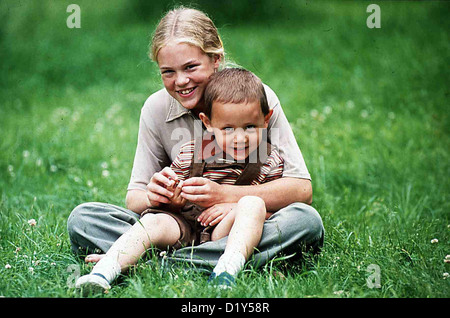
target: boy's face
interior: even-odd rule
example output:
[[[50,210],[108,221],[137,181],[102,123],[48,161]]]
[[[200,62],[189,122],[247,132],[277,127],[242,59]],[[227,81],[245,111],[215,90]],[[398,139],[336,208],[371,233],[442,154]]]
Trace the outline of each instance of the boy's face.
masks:
[[[211,119],[202,113],[199,115],[208,130],[214,133],[216,142],[221,149],[237,161],[243,160],[258,147],[261,141],[262,129],[267,128],[272,111],[266,116],[262,113],[259,101],[253,101],[245,103],[236,104],[230,103],[222,103],[217,101],[212,104]]]

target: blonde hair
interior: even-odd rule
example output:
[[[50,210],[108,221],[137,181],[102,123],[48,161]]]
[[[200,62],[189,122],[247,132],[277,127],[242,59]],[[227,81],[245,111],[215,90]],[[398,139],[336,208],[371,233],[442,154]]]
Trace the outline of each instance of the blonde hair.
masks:
[[[174,39],[177,43],[187,43],[200,48],[205,53],[211,56],[220,55],[223,63],[225,54],[222,41],[219,36],[218,31],[211,19],[204,13],[198,10],[184,7],[179,7],[168,12],[160,21],[154,32],[149,52],[150,58],[157,63],[157,57],[159,50]]]

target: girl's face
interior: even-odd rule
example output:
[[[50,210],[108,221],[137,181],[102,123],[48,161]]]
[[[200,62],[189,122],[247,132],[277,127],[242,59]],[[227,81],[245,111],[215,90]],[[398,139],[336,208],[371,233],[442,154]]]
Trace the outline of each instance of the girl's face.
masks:
[[[184,107],[191,110],[195,109],[196,113],[201,112],[203,105],[203,93],[211,75],[218,69],[220,61],[219,57],[212,58],[206,54],[198,47],[185,43],[179,43],[171,42],[161,48],[157,56],[158,63],[164,85],[169,94],[177,100]]]

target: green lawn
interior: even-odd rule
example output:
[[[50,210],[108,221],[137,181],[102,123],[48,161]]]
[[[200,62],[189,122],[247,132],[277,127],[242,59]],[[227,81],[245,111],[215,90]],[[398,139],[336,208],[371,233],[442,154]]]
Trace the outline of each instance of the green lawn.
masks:
[[[444,279],[450,268],[444,260],[450,252],[449,157],[450,142],[448,109],[450,48],[448,15],[450,4],[445,2],[381,2],[381,29],[369,29],[366,25],[368,1],[318,2],[292,1],[288,7],[276,6],[285,16],[275,17],[268,8],[259,10],[257,18],[224,20],[228,16],[222,12],[217,23],[228,54],[235,62],[253,71],[277,93],[296,136],[313,180],[314,205],[323,218],[326,234],[323,252],[316,258],[292,264],[278,258],[260,270],[249,268],[239,276],[236,288],[230,291],[208,290],[205,276],[185,269],[163,272],[158,265],[141,263],[120,281],[105,297],[450,297],[450,278]],[[71,253],[65,222],[72,208],[86,201],[100,201],[123,205],[135,151],[140,110],[146,98],[162,86],[157,70],[147,57],[148,41],[162,9],[145,18],[145,11],[132,14],[136,8],[120,0],[108,2],[77,1],[82,10],[82,29],[68,29],[66,7],[72,1],[40,1],[21,0],[17,6],[6,6],[13,1],[0,1],[0,190],[0,297],[80,297],[70,285],[78,269],[83,275],[90,269]],[[375,271],[379,273],[379,286],[373,286]],[[273,2],[260,0],[267,7]],[[207,9],[214,20],[214,9]]]

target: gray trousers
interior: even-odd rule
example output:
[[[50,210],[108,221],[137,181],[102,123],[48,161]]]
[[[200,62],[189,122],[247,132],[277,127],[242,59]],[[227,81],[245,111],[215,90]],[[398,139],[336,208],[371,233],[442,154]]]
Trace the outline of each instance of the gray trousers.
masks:
[[[275,213],[264,223],[262,237],[260,242],[251,259],[252,265],[256,267],[262,266],[279,254],[290,255],[294,253],[299,257],[305,249],[312,249],[315,253],[322,247],[324,238],[324,229],[320,215],[313,207],[302,203],[293,203]],[[70,214],[67,225],[69,235],[74,253],[83,254],[95,252],[106,253],[115,241],[135,223],[139,220],[139,215],[122,207],[104,203],[92,202],[79,205]],[[165,260],[176,263],[185,262],[207,269],[215,266],[219,258],[225,249],[227,237],[214,241],[210,241],[200,245],[184,247],[165,256]]]

